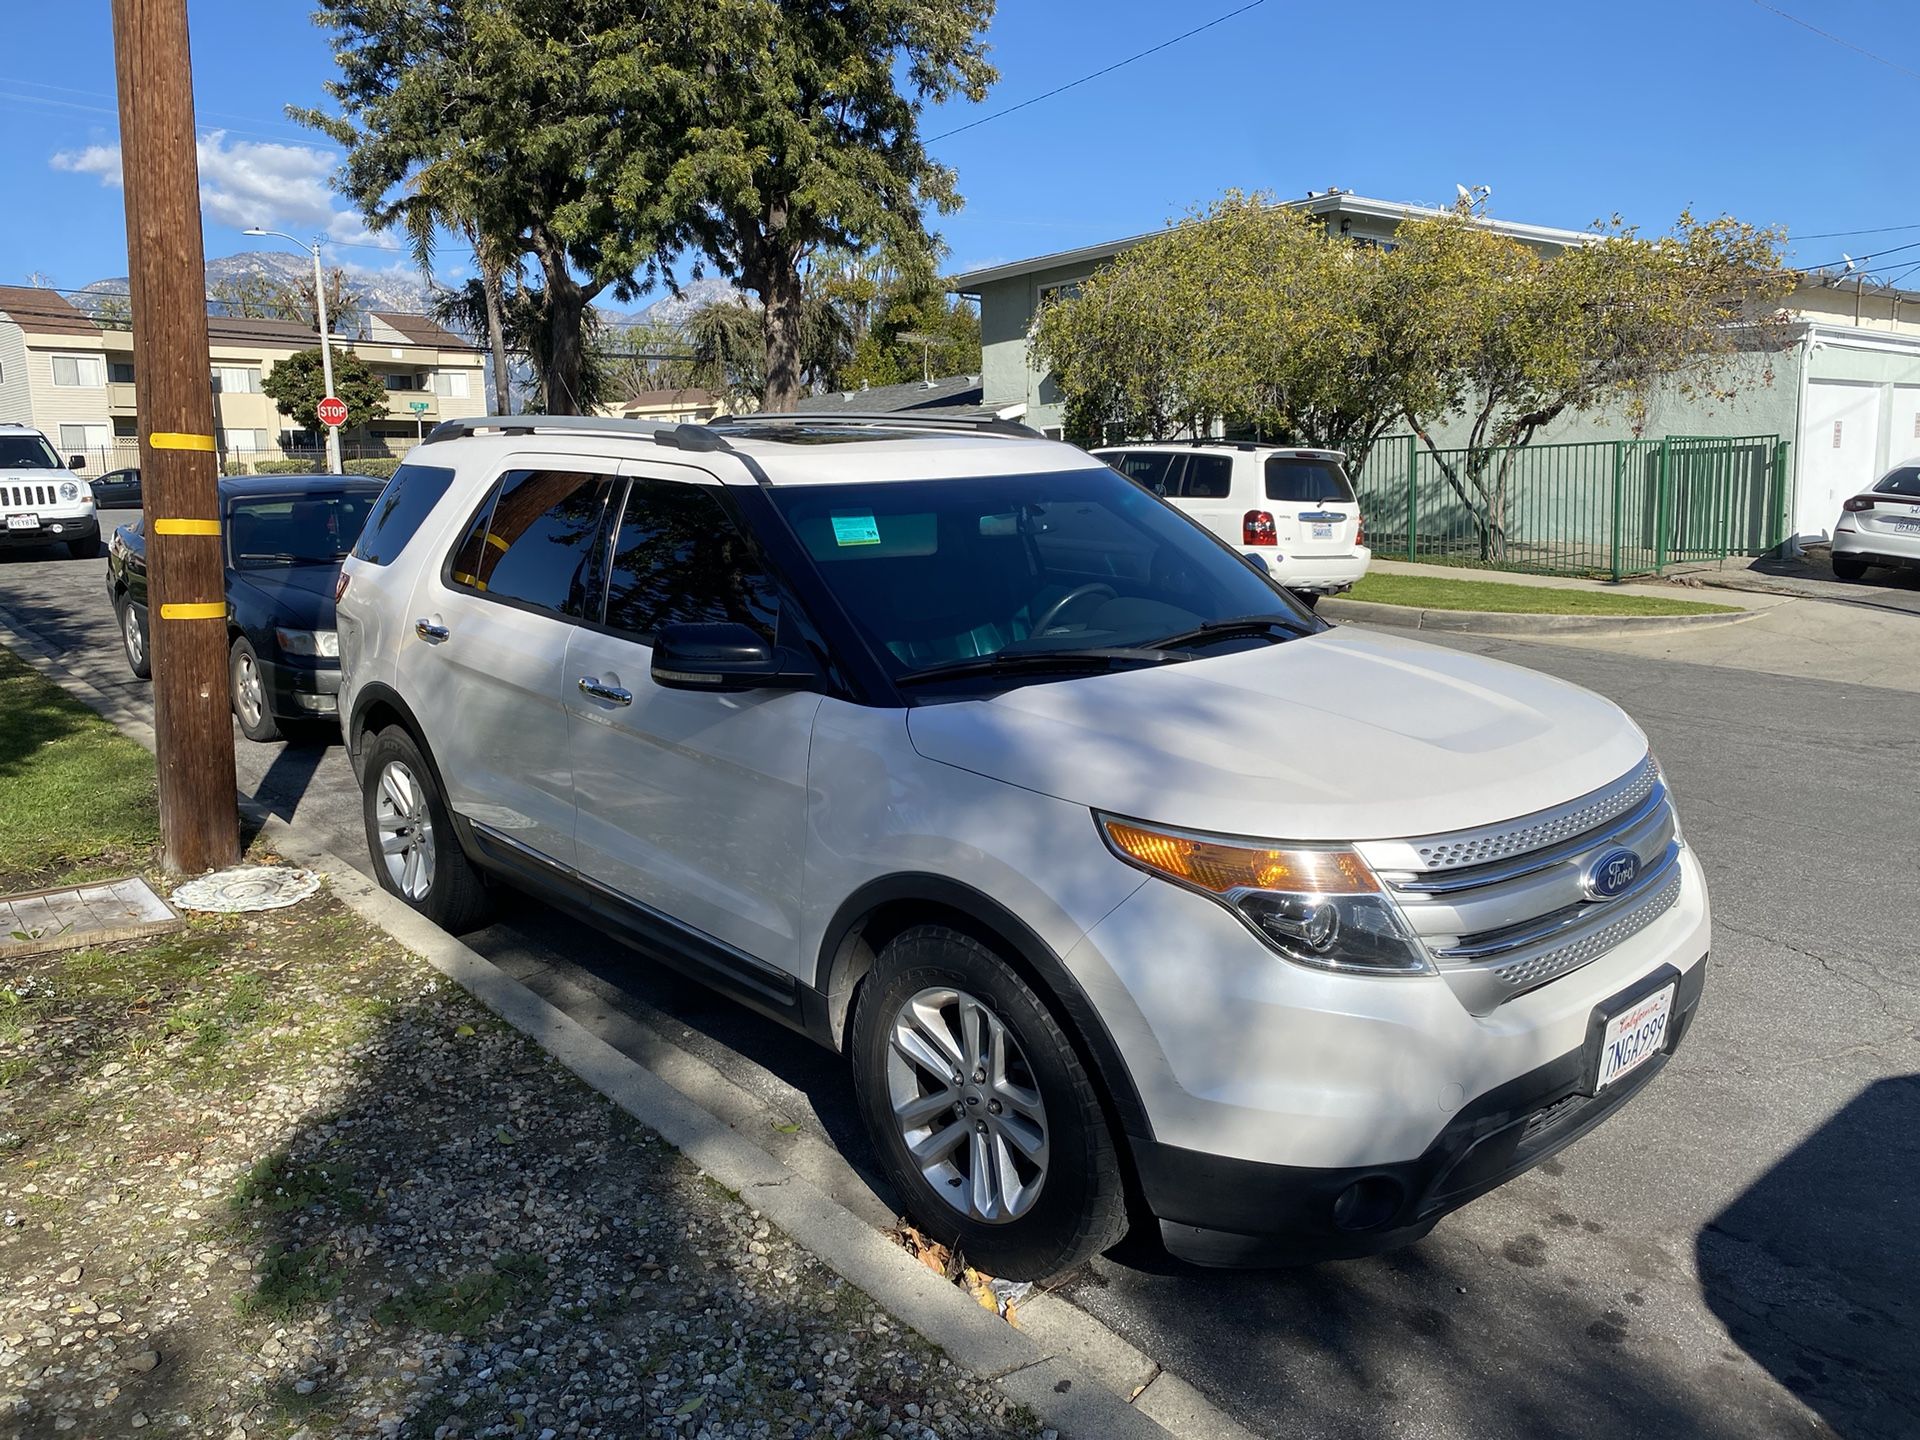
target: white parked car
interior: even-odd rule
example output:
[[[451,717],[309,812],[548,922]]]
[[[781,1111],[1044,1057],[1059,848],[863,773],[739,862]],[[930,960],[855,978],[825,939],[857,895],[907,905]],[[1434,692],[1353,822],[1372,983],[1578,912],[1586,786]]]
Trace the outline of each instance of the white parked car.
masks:
[[[71,465],[61,463],[60,457],[42,432],[21,424],[0,423],[0,545],[40,546],[63,543],[74,558],[95,558],[103,552],[94,496],[88,484],[69,472],[82,464],[82,457],[74,456]]]
[[[1341,452],[1288,448],[1248,442],[1205,441],[1145,443],[1098,449],[1094,454],[1193,517],[1224,542],[1261,561],[1275,578],[1314,605],[1319,596],[1347,591],[1366,573],[1372,557],[1365,543],[1363,519]]]
[[[1920,457],[1898,463],[1867,490],[1845,501],[1831,537],[1831,563],[1836,576],[1843,580],[1860,580],[1869,566],[1920,567]]]
[[[1116,1242],[1136,1196],[1176,1254],[1211,1263],[1363,1254],[1418,1239],[1444,1214],[1546,1158],[1618,1110],[1664,1066],[1697,1011],[1709,942],[1708,894],[1643,733],[1613,704],[1557,679],[1395,635],[1329,627],[1169,505],[1076,449],[1000,424],[765,415],[704,426],[518,416],[445,423],[399,467],[344,567],[337,609],[343,718],[377,875],[389,891],[451,930],[480,923],[492,884],[526,887],[844,1054],[875,1146],[906,1213],[992,1274],[1043,1277]]]

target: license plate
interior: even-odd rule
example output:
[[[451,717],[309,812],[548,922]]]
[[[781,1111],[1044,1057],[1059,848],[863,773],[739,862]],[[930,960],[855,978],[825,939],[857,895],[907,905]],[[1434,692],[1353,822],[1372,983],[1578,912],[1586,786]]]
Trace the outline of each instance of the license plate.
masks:
[[[40,521],[37,514],[18,514],[7,517],[7,529],[12,530],[36,530],[40,528]]]
[[[1677,985],[1669,984],[1610,1018],[1601,1036],[1596,1092],[1604,1090],[1663,1051]]]
[[[1920,517],[1887,517],[1882,520],[1883,525],[1906,531],[1920,531]]]
[[[1313,523],[1311,538],[1318,540],[1327,540],[1333,537],[1333,528],[1331,523]]]

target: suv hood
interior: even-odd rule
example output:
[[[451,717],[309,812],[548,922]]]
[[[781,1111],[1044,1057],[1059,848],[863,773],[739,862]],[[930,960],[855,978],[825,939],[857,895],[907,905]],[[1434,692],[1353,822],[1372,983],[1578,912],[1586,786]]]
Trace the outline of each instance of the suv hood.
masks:
[[[244,570],[229,570],[230,588],[248,587],[262,598],[269,609],[273,622],[289,628],[328,630],[335,628],[335,595],[340,565],[310,565],[266,567]]]
[[[1584,689],[1511,665],[1388,635],[1342,628],[1276,645],[1185,663],[1018,687],[990,699],[918,706],[907,713],[912,744],[924,757],[1088,807],[1177,827],[1276,839],[1346,841],[1435,834],[1514,818],[1569,800],[1619,778],[1645,757],[1647,738],[1618,707]]]

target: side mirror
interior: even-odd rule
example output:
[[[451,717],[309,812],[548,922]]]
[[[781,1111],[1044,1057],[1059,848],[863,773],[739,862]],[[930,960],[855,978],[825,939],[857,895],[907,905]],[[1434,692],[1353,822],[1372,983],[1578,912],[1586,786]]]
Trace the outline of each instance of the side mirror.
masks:
[[[75,454],[70,456],[67,467],[71,470],[78,471],[84,469],[87,463],[87,456],[80,454]]]
[[[817,677],[813,668],[788,651],[770,644],[750,627],[734,622],[712,623],[675,623],[662,627],[653,643],[651,673],[654,683],[665,688],[724,692],[758,689],[798,689],[812,685]]]

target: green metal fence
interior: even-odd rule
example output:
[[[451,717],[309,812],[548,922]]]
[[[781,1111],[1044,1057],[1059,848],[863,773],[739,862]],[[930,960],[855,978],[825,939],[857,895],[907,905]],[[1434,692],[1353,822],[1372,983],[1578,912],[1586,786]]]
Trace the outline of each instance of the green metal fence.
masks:
[[[1785,541],[1788,441],[1772,436],[1688,437],[1524,446],[1495,453],[1487,475],[1505,463],[1504,505],[1489,506],[1468,477],[1466,450],[1431,452],[1413,436],[1388,436],[1376,443],[1356,479],[1370,545],[1383,558],[1570,575],[1659,573],[1668,563],[1766,553]]]

